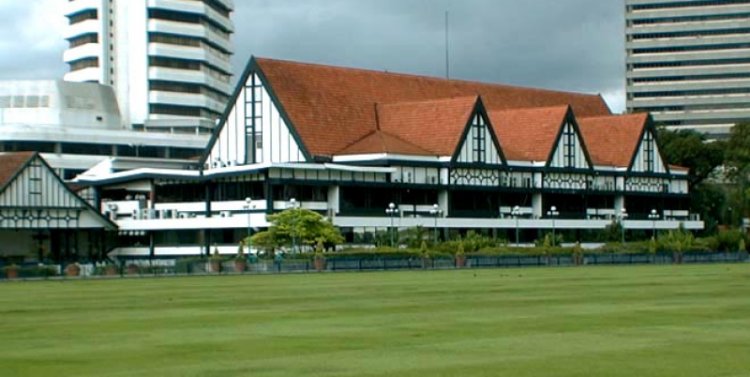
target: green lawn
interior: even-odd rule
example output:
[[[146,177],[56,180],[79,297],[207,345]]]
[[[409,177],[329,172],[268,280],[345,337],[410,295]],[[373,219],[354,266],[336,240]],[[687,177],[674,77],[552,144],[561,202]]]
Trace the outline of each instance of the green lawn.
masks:
[[[9,283],[0,284],[0,376],[488,376],[680,376],[750,376],[750,264],[738,265],[578,268],[260,276]]]

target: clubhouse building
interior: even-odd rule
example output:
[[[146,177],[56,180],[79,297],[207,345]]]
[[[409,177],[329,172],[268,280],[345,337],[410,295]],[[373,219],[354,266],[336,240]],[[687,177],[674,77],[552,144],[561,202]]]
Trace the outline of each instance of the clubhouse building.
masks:
[[[549,229],[585,230],[602,229],[619,220],[628,229],[702,229],[703,223],[689,212],[688,170],[666,164],[659,153],[653,121],[648,114],[614,115],[599,96],[254,58],[246,68],[201,160],[191,169],[142,169],[119,171],[108,161],[79,176],[74,182],[91,188],[93,204],[118,227],[118,243],[110,256],[170,256],[236,252],[238,242],[249,233],[269,226],[265,215],[298,206],[324,214],[353,242],[360,235],[394,227],[403,228],[419,226],[449,230],[485,229],[511,236],[517,228],[528,236]]]

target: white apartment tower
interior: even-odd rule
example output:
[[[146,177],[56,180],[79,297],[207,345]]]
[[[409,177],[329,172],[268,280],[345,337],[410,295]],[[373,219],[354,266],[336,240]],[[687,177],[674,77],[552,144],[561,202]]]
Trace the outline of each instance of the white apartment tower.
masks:
[[[691,129],[719,138],[726,137],[735,123],[750,121],[750,0],[625,0],[626,14],[627,84],[627,107],[630,112],[651,112],[656,123],[675,129]]]
[[[95,82],[113,86],[122,114],[124,124],[140,129],[180,132],[204,132],[212,129],[226,105],[231,89],[230,85],[232,48],[230,38],[234,28],[230,18],[234,6],[232,0],[69,0],[65,14],[70,23],[65,37],[69,42],[69,47],[64,54],[64,61],[71,67],[64,80],[78,82]]]

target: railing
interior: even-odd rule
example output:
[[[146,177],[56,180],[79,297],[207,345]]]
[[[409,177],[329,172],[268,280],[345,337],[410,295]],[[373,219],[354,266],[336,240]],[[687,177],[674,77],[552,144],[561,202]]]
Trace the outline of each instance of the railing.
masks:
[[[0,270],[0,279],[58,279],[65,275],[70,278],[183,276],[194,275],[282,274],[287,273],[391,271],[408,270],[436,270],[493,268],[556,267],[568,267],[584,265],[657,265],[680,264],[743,263],[750,262],[750,257],[747,252],[724,252],[720,253],[692,253],[620,254],[542,255],[468,255],[464,258],[447,256],[432,258],[404,257],[366,257],[338,256],[318,260],[298,259],[219,261],[189,259],[177,260],[121,260],[118,264],[96,265],[80,265],[77,274],[71,276],[70,269],[58,265],[44,266],[31,265],[14,268],[6,266]]]

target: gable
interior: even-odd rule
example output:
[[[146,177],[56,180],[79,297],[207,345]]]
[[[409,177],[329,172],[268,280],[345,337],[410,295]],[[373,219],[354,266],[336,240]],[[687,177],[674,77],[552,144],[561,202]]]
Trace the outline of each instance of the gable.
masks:
[[[559,107],[543,108],[518,109],[503,111],[494,111],[489,113],[491,124],[498,138],[505,158],[510,161],[521,161],[548,162],[563,123],[567,118],[569,107],[564,105]]]
[[[577,129],[572,122],[566,121],[563,125],[558,140],[551,158],[549,162],[549,167],[557,168],[580,169],[589,169],[590,167],[584,147],[583,140]]]
[[[251,71],[245,77],[245,82],[240,84],[209,145],[210,151],[204,162],[210,168],[250,164],[271,163],[306,162],[307,158],[298,137],[288,123],[275,98],[265,84],[261,74],[256,71]]]
[[[454,161],[461,164],[478,164],[503,165],[503,158],[501,155],[497,140],[486,119],[480,112],[475,112],[465,130],[464,136],[454,157]]]
[[[662,157],[653,131],[650,127],[644,131],[630,169],[631,172],[648,173],[658,173],[662,174],[669,173]]]
[[[584,118],[577,118],[578,127],[585,142],[586,149],[589,153],[594,164],[602,166],[612,166],[626,168],[630,166],[648,120],[648,114],[632,114],[615,116]]]
[[[9,180],[0,193],[0,228],[114,228],[114,224],[108,221],[98,212],[80,197],[71,191],[42,159],[37,155],[30,160]]]

